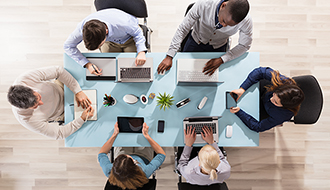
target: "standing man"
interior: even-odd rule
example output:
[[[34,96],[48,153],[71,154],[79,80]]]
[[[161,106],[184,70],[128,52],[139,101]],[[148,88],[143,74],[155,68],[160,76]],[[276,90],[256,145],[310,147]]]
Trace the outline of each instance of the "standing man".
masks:
[[[100,69],[95,65],[87,60],[78,49],[77,46],[83,39],[86,49],[90,50],[100,49],[101,53],[112,52],[138,52],[135,62],[136,65],[142,65],[146,62],[146,58],[145,54],[148,50],[145,46],[145,38],[143,35],[142,29],[139,27],[137,18],[118,9],[111,8],[98,11],[88,16],[79,23],[74,31],[64,43],[64,47],[65,53],[73,59],[80,65],[88,69],[92,74],[101,75],[102,69]]]
[[[56,66],[42,68],[26,72],[17,78],[14,83],[9,89],[7,96],[8,100],[12,106],[12,110],[17,120],[26,128],[32,131],[54,139],[64,139],[80,128],[88,118],[92,117],[94,111],[92,107],[90,106],[91,102],[89,99],[81,89],[78,83],[73,76],[62,67]],[[81,117],[77,118],[65,125],[60,124],[64,122],[64,89],[63,82],[75,95],[78,105],[87,108],[82,114]]]
[[[212,59],[207,62],[203,70],[204,74],[212,75],[217,68],[222,64],[238,57],[245,53],[250,48],[252,41],[252,19],[247,15],[249,11],[249,4],[247,0],[198,0],[187,14],[177,30],[173,38],[166,57],[159,65],[157,70],[159,74],[170,69],[172,65],[172,60],[179,49],[184,38],[189,35],[186,43],[183,49],[183,52],[225,52],[229,37],[239,31],[239,40],[237,45],[219,58]],[[188,32],[193,28],[191,33]]]

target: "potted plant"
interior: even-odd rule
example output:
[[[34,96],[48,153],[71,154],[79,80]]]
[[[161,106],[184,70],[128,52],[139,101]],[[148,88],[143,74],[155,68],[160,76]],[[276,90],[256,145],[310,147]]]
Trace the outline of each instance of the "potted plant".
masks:
[[[167,93],[165,91],[163,95],[159,93],[159,95],[157,97],[157,104],[158,102],[157,106],[160,106],[160,110],[163,109],[164,109],[165,112],[165,108],[170,108],[173,104],[174,99],[173,99],[174,97],[169,94],[165,94]]]

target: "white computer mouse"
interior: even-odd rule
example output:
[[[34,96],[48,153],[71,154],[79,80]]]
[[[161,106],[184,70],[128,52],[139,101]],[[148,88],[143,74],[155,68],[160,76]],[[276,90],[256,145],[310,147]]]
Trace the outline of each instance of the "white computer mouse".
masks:
[[[134,104],[140,99],[138,97],[132,94],[128,94],[123,97],[124,102],[128,103],[129,104]]]
[[[226,137],[228,138],[232,137],[233,129],[233,128],[231,125],[227,125],[226,130]]]
[[[166,70],[165,72],[165,70],[161,72],[160,71],[159,75],[165,75]]]

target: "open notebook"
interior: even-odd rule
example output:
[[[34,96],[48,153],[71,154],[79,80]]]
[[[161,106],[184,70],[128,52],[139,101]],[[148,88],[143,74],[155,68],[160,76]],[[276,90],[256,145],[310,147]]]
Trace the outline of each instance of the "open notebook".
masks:
[[[91,101],[92,102],[91,106],[93,107],[94,111],[94,113],[93,117],[92,117],[87,120],[97,120],[97,93],[95,89],[93,90],[83,90],[83,91]],[[75,119],[81,116],[81,115],[85,109],[83,109],[80,105],[79,108],[76,101],[76,97],[74,95],[74,115]]]

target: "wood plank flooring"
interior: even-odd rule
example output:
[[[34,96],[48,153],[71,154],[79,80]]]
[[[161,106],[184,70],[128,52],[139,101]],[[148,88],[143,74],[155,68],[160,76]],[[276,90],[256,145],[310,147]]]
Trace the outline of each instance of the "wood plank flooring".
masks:
[[[283,127],[274,129],[260,134],[260,146],[252,148],[226,148],[232,169],[231,177],[226,181],[231,190],[330,190],[330,130],[329,126],[330,118],[329,98],[330,94],[330,37],[330,1],[324,0],[250,0],[251,9],[250,14],[254,23],[253,43],[250,52],[260,52],[261,66],[270,66],[289,76],[308,74],[316,76],[323,89],[324,97],[324,108],[318,123],[314,125],[295,125],[287,122]],[[90,148],[64,148],[64,141],[51,140],[27,130],[18,123],[12,113],[6,95],[8,89],[18,75],[27,70],[50,65],[63,65],[63,43],[79,22],[86,16],[95,11],[92,0],[50,0],[46,1],[36,0],[0,0],[0,52],[1,57],[0,68],[0,190],[73,190],[77,189],[86,190],[103,189],[106,179],[97,162],[97,154],[100,147]],[[146,0],[149,14],[148,24],[154,31],[151,38],[152,52],[166,52],[177,27],[181,23],[186,8],[193,0]],[[169,190],[176,189],[177,177],[173,172],[174,167],[173,148],[166,148],[167,158],[161,169],[157,172],[158,190]],[[237,42],[238,35],[234,35],[232,48]],[[78,48],[87,52],[81,43]]]

